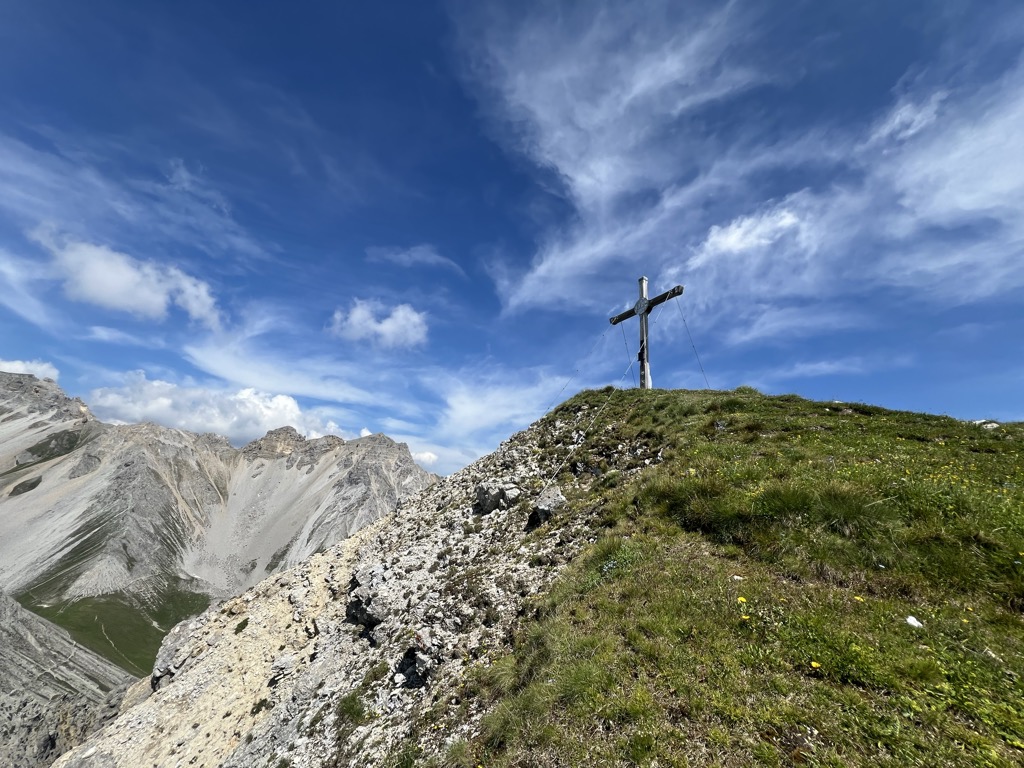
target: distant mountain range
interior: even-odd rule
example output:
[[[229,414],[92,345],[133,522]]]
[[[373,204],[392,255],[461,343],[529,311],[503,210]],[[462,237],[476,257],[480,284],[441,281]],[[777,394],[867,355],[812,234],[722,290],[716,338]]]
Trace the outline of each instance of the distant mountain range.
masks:
[[[82,400],[67,397],[56,383],[29,375],[0,373],[0,589],[14,596],[22,605],[68,629],[74,638],[137,676],[149,673],[162,637],[180,620],[204,609],[212,599],[236,595],[279,569],[299,563],[394,509],[399,500],[435,482],[436,477],[415,464],[407,447],[380,434],[348,441],[332,436],[306,440],[290,427],[279,428],[239,450],[215,434],[197,434],[150,424],[110,425],[96,420]]]

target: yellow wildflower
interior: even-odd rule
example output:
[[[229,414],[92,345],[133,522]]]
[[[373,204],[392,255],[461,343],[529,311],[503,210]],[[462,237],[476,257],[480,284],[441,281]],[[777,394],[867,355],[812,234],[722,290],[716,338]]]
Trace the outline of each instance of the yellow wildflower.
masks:
[[[741,604],[743,604],[747,602],[746,598],[742,596],[741,596],[737,598],[737,602]]]
[[[811,664],[810,664],[813,669],[817,669],[821,667],[820,663],[816,661],[811,661]]]

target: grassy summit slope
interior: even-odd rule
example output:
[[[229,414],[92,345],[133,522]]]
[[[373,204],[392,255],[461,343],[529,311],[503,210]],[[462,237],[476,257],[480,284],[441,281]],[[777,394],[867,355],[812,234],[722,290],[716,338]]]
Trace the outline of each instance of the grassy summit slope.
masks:
[[[733,392],[634,391],[582,393],[546,417],[552,421],[585,405],[598,417],[567,464],[584,480],[571,514],[598,515],[597,538],[520,625],[509,654],[480,669],[461,704],[491,709],[478,738],[454,745],[447,762],[465,765],[906,765],[1004,765],[1024,763],[1024,423],[988,429],[946,418],[850,404],[812,402],[793,396],[768,397],[743,387]],[[605,471],[606,459],[628,435],[661,448],[661,463],[627,472]],[[551,445],[545,449],[568,455],[569,446]],[[555,520],[530,535],[542,537]]]

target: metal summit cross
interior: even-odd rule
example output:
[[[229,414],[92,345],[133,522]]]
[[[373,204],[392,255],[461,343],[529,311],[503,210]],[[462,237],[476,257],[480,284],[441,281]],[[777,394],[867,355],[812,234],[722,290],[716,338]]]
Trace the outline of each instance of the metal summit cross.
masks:
[[[670,299],[681,295],[684,290],[684,286],[678,285],[652,299],[648,299],[648,281],[647,276],[639,277],[639,298],[634,307],[623,313],[611,318],[610,323],[615,325],[634,316],[638,316],[640,320],[640,347],[638,355],[640,366],[640,389],[652,389],[649,363],[648,346],[648,316],[652,309]]]

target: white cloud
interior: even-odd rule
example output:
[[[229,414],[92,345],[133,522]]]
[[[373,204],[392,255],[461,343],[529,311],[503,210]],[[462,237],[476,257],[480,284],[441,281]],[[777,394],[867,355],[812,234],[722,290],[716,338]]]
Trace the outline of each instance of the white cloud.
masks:
[[[967,217],[987,214],[999,217],[1020,210],[1024,180],[1017,170],[1024,161],[1024,141],[1016,128],[1024,123],[1024,63],[993,85],[950,104],[949,114],[937,130],[929,131],[904,149],[880,175],[895,187],[903,203],[934,223],[956,222]]]
[[[475,369],[461,371],[457,376],[437,372],[430,383],[440,392],[444,401],[444,409],[437,425],[438,434],[444,436],[460,436],[491,439],[507,436],[507,429],[523,428],[539,417],[562,382],[545,375],[533,372],[516,372],[496,369],[491,365],[491,370],[485,373]]]
[[[32,374],[39,378],[49,378],[56,381],[59,376],[59,370],[51,363],[37,359],[29,361],[15,360],[6,360],[0,359],[0,371],[11,373],[28,374]]]
[[[359,433],[360,438],[361,437],[367,437],[373,434],[372,431],[365,427],[362,427]]]
[[[216,330],[220,325],[220,315],[208,284],[173,266],[166,266],[139,260],[103,245],[97,245],[69,239],[60,239],[42,230],[33,233],[34,239],[53,254],[57,268],[63,278],[65,294],[71,299],[151,319],[164,319],[171,303],[185,311],[191,319]]]
[[[415,452],[411,455],[418,464],[426,466],[431,466],[437,463],[439,459],[437,454],[430,451],[423,451],[419,452]]]
[[[379,247],[370,247],[365,250],[370,261],[383,261],[407,267],[411,267],[419,265],[444,267],[451,270],[462,276],[466,276],[464,270],[455,262],[451,259],[441,255],[432,244],[421,244],[409,248]]]
[[[379,423],[387,434],[394,434],[410,432],[415,433],[420,425],[407,419],[396,418],[393,416],[385,416],[380,419]],[[433,375],[429,371],[420,374],[428,379],[432,379]]]
[[[284,395],[274,395],[251,388],[234,390],[192,385],[181,385],[161,380],[149,380],[141,370],[126,375],[121,386],[98,388],[89,393],[88,401],[94,413],[101,419],[123,423],[150,422],[195,432],[212,432],[226,436],[237,445],[260,437],[270,430],[289,425],[308,437],[341,433],[331,411],[322,410],[303,410],[294,398]]]
[[[625,193],[659,187],[672,182],[676,173],[692,159],[678,154],[678,138],[664,132],[684,114],[762,81],[764,74],[734,63],[728,55],[744,25],[731,6],[703,16],[699,10],[688,7],[684,24],[668,2],[650,2],[642,9],[604,1],[573,10],[546,3],[530,12],[471,20],[463,30],[475,75],[498,100],[493,109],[520,132],[510,139],[538,165],[557,171],[580,210],[603,209]]]
[[[356,299],[348,313],[338,308],[334,313],[329,329],[332,334],[353,341],[369,340],[385,348],[410,347],[426,343],[428,326],[427,328],[426,313],[418,312],[407,304],[397,305],[389,311],[383,304],[377,301]]]
[[[173,302],[187,313],[190,318],[201,323],[214,330],[218,329],[220,325],[220,314],[210,288],[207,283],[187,274],[176,268],[172,267],[167,269],[166,278]]]
[[[834,190],[824,197],[805,191],[796,193],[751,214],[741,215],[724,225],[712,225],[688,261],[666,270],[666,277],[698,284],[701,289],[690,292],[689,301],[696,308],[731,326],[734,341],[767,336],[770,331],[788,332],[797,326],[792,320],[797,313],[807,316],[800,308],[846,289],[841,279],[847,237],[851,229],[859,226],[853,212],[861,204],[861,198],[842,190]],[[746,322],[755,312],[763,318],[752,327]],[[798,302],[795,307],[786,305],[792,301]]]
[[[167,175],[168,182],[173,189],[187,192],[199,199],[208,202],[213,209],[225,215],[230,215],[230,206],[226,198],[218,191],[208,186],[201,177],[191,172],[181,158],[173,158],[169,164],[169,171]]]
[[[727,255],[745,252],[774,245],[780,239],[798,230],[802,220],[791,210],[784,206],[757,215],[738,218],[726,226],[712,225],[698,256],[690,262],[690,266],[698,267],[720,254]]]
[[[323,424],[323,430],[319,429],[314,426],[306,429],[305,436],[310,439],[319,438],[328,435],[341,436],[342,432],[341,428],[334,420],[328,419]]]
[[[923,131],[886,156],[887,162],[879,163],[872,181],[887,192],[894,203],[892,213],[883,220],[887,234],[902,246],[888,250],[875,269],[876,279],[909,288],[924,289],[934,296],[972,301],[1024,287],[1024,177],[1017,169],[1024,167],[1024,137],[1018,127],[1024,123],[1024,64],[1020,64],[991,85],[947,98],[944,120]]]
[[[970,302],[1024,288],[1024,178],[1014,169],[1024,166],[1024,136],[1013,127],[1024,122],[1024,66],[1019,66],[985,87],[940,94],[913,102],[933,105],[913,118],[902,101],[869,141],[847,140],[846,163],[860,175],[860,180],[813,191],[805,189],[720,225],[712,225],[689,261],[666,274],[702,285],[706,290],[692,293],[697,306],[727,325],[727,338],[733,342],[790,334],[799,328],[794,318],[803,317],[825,330],[846,327],[857,319],[839,306],[828,310],[823,302],[839,305],[862,299],[880,288],[895,289],[932,303]],[[926,116],[941,103],[942,118]]]
[[[864,376],[879,371],[905,368],[914,364],[913,356],[905,354],[889,355],[872,353],[867,355],[851,355],[843,357],[798,361],[772,369],[752,372],[747,371],[729,377],[735,380],[742,380],[758,388],[770,391],[774,389],[781,383],[790,386],[789,382],[830,377]]]

